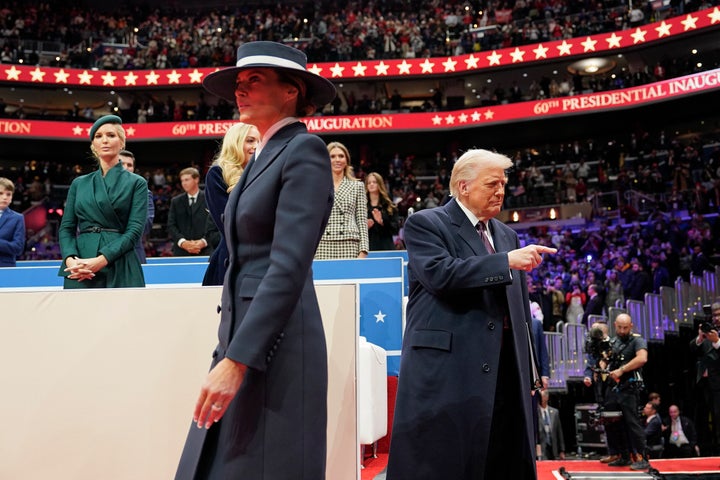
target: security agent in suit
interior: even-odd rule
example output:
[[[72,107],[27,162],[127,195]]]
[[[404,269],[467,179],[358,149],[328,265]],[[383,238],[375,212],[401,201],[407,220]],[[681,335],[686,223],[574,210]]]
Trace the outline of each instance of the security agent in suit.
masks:
[[[643,409],[643,414],[645,417],[645,427],[644,425],[648,453],[648,457],[654,459],[663,457],[662,456],[664,446],[663,431],[663,426],[662,421],[658,413],[656,404],[652,402],[647,402]]]
[[[393,429],[386,480],[418,480],[448,478],[455,480],[488,480],[506,478],[536,479],[535,458],[535,426],[530,390],[540,385],[540,378],[530,374],[533,361],[529,301],[525,274],[542,263],[542,254],[557,252],[554,248],[532,245],[521,248],[516,232],[494,218],[502,208],[507,179],[505,170],[513,164],[508,157],[485,150],[469,150],[456,162],[451,175],[451,192],[454,198],[442,207],[422,210],[410,216],[405,225],[410,286],[406,330],[404,335]]]
[[[720,315],[720,298],[711,303],[711,326],[705,332],[699,324],[697,337],[689,342],[690,351],[697,356],[696,373],[696,401],[695,422],[698,429],[699,442],[704,450],[703,442],[709,441],[715,452],[706,452],[712,454],[717,454],[720,446]],[[712,418],[712,432],[707,427],[707,422],[708,412]]]
[[[16,258],[23,253],[25,242],[25,225],[24,216],[16,212],[9,208],[15,188],[12,181],[4,177],[0,177],[0,267],[12,267],[16,266]]]
[[[598,285],[594,284],[590,284],[587,289],[589,299],[584,309],[582,323],[589,326],[589,322],[588,317],[591,315],[603,315],[604,297],[600,293]]]
[[[205,238],[206,229],[209,215],[204,193],[199,187],[200,175],[197,169],[191,167],[182,170],[179,175],[182,187],[185,193],[172,198],[168,216],[168,230],[173,242],[173,255],[177,256],[206,255],[212,254],[213,249],[219,240],[219,234],[210,238]]]
[[[148,211],[146,223],[141,238],[136,245],[135,249],[140,262],[143,264],[147,263],[146,254],[144,244],[145,240],[152,229],[155,213],[154,197],[152,192],[148,187]],[[135,173],[135,157],[133,153],[127,150],[120,150],[120,161],[124,168],[132,173]]]
[[[540,392],[540,403],[538,407],[538,430],[539,434],[538,441],[541,450],[541,460],[565,460],[565,446],[563,433],[558,410],[553,407],[548,405],[549,395],[549,390],[544,390]]]

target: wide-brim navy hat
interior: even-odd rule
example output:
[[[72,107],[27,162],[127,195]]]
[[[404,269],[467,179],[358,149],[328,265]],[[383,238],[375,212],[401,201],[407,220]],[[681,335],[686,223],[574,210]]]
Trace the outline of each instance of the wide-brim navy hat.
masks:
[[[307,89],[306,96],[308,101],[320,109],[332,101],[336,95],[336,89],[329,80],[306,70],[307,58],[305,54],[297,49],[280,43],[267,41],[256,41],[243,44],[238,48],[236,66],[223,69],[206,76],[203,81],[203,86],[207,91],[233,103],[235,102],[236,81],[238,72],[252,68],[269,68],[285,70],[304,80]]]

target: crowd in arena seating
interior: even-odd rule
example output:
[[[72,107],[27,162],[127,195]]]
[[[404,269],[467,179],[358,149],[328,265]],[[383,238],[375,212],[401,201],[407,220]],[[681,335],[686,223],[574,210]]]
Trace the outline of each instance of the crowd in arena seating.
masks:
[[[627,2],[617,0],[600,2],[524,0],[469,2],[457,0],[390,0],[382,2],[362,1],[348,2],[339,7],[336,1],[284,2],[271,5],[248,2],[222,8],[184,8],[180,6],[154,6],[139,2],[123,2],[107,12],[96,8],[81,8],[72,3],[51,6],[43,2],[5,2],[0,9],[0,30],[5,41],[0,61],[6,63],[22,60],[31,64],[40,59],[37,49],[27,55],[21,45],[23,40],[39,41],[58,46],[56,65],[80,68],[120,69],[209,67],[235,64],[235,49],[243,42],[255,40],[290,41],[306,51],[311,62],[440,56],[454,55],[614,31],[655,21],[661,18],[707,7],[715,2],[699,1],[673,2],[656,10],[650,1],[634,2],[632,9]]]
[[[468,2],[408,1],[393,0],[378,5],[373,2],[350,2],[340,9],[332,2],[278,4],[270,8],[266,5],[187,10],[177,7],[156,7],[130,3],[110,12],[83,9],[67,4],[49,9],[49,4],[32,2],[28,5],[14,2],[0,6],[0,63],[22,63],[113,70],[155,68],[185,68],[233,65],[237,46],[252,39],[288,41],[307,52],[310,61],[329,61],[454,55],[618,30],[710,6],[719,2],[672,2],[667,8],[654,9],[653,2],[636,2],[631,10],[626,2],[530,1],[482,2],[479,10]],[[478,93],[482,106],[603,91],[635,86],[696,71],[698,65],[690,58],[674,58],[634,71],[617,72],[613,76],[537,78],[523,91],[519,85],[484,88]],[[127,122],[230,119],[237,115],[233,105],[208,103],[201,94],[194,105],[167,99],[138,98],[122,114]],[[337,104],[331,113],[377,113],[391,107],[389,98],[355,97],[350,91],[341,107]],[[86,113],[80,104],[70,111],[60,112],[46,110],[32,111],[26,107],[0,108],[0,114],[21,118],[47,118],[75,121],[83,119]],[[425,102],[421,109],[426,111],[443,109],[442,98]],[[58,50],[47,58],[39,53],[38,48]]]
[[[622,2],[534,1],[483,2],[483,16],[465,10],[466,1],[351,2],[339,10],[332,2],[244,6],[189,14],[185,11],[128,4],[108,13],[62,5],[11,2],[0,6],[0,31],[4,32],[0,62],[40,62],[38,51],[26,56],[23,41],[40,41],[61,46],[58,63],[70,67],[115,69],[218,66],[232,64],[238,43],[258,39],[279,40],[298,37],[297,46],[305,49],[312,61],[322,61],[450,55],[610,31],[656,20],[660,16],[705,8],[718,2],[671,2],[675,9],[661,12],[652,9],[651,2],[638,2],[633,12]],[[680,140],[664,132],[630,134],[623,140],[583,139],[573,143],[521,148],[505,153],[514,158],[506,200],[506,208],[598,200],[604,193],[617,192],[613,208],[624,221],[601,217],[584,229],[573,232],[550,226],[528,230],[523,236],[524,241],[557,246],[561,252],[533,273],[539,288],[560,277],[565,292],[576,281],[586,290],[590,283],[605,285],[608,272],[616,270],[629,299],[639,291],[653,291],[654,266],[659,258],[671,278],[710,268],[720,252],[712,238],[720,238],[720,153],[719,138],[707,137]],[[438,152],[434,158],[387,153],[386,159],[366,160],[355,169],[359,179],[372,170],[382,173],[404,219],[413,210],[436,207],[446,201],[450,172],[459,152]],[[634,86],[693,71],[696,67],[684,58],[641,71],[604,79],[585,79],[581,86],[570,77],[536,80],[528,91],[495,89],[481,92],[485,105]],[[15,181],[20,211],[35,204],[51,209],[51,224],[59,218],[66,187],[74,177],[84,172],[82,166],[29,162],[13,175],[0,171]],[[233,118],[237,113],[231,104],[208,105],[201,95],[197,105],[178,104],[172,97],[134,104],[122,114],[127,122]],[[155,197],[155,227],[147,247],[149,256],[171,255],[164,230],[170,198],[180,192],[177,177],[178,169],[167,167],[143,172]],[[31,233],[25,258],[59,258],[53,229]],[[371,113],[383,110],[389,98],[349,100],[345,110],[334,113]],[[649,203],[650,217],[624,196],[630,190],[641,193]],[[469,30],[474,26],[499,25],[478,36]],[[79,105],[65,119],[77,119],[86,115]],[[427,104],[426,109],[442,109],[442,102]],[[690,212],[685,220],[677,215],[682,211]],[[601,215],[606,209],[596,208],[595,215]]]
[[[627,298],[635,298],[645,292],[657,291],[660,284],[670,285],[677,276],[687,279],[690,272],[696,273],[720,263],[720,249],[715,239],[720,238],[720,137],[712,134],[680,139],[662,132],[632,133],[614,141],[598,141],[591,139],[564,144],[529,147],[505,153],[513,158],[515,164],[509,175],[506,208],[591,201],[594,205],[594,219],[581,229],[549,225],[525,230],[520,237],[525,242],[557,246],[559,252],[534,272],[533,280],[541,290],[560,277],[565,294],[575,282],[585,291],[590,284],[605,286],[610,271],[616,270]],[[360,180],[372,170],[382,174],[403,219],[416,210],[442,205],[448,198],[449,173],[459,152],[438,152],[433,159],[393,154],[379,160],[363,160],[354,170]],[[62,207],[67,186],[74,177],[85,172],[80,166],[29,162],[13,176],[0,172],[15,181],[18,211],[38,203],[55,211]],[[138,172],[144,175],[155,197],[155,228],[146,247],[148,256],[170,256],[171,251],[165,228],[170,199],[181,192],[177,176],[180,167],[152,167]],[[30,232],[25,259],[46,259],[59,257],[52,229],[41,232]],[[624,195],[630,191],[641,193],[646,203],[642,211]],[[604,193],[612,193],[614,217],[608,217],[606,206],[599,200]],[[653,284],[657,266],[668,269],[660,283]],[[396,248],[404,248],[400,234]],[[196,165],[204,172],[209,165]],[[585,184],[582,193],[577,187]]]

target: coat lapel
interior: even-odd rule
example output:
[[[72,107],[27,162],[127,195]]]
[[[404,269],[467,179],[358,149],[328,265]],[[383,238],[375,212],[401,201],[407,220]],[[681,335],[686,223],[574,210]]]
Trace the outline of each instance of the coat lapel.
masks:
[[[284,149],[292,138],[297,135],[303,133],[308,133],[305,124],[297,122],[284,127],[274,134],[267,144],[262,149],[259,156],[255,160],[253,166],[249,169],[247,177],[242,187],[243,191],[249,187],[275,160]]]
[[[487,253],[477,231],[458,204],[456,199],[452,199],[444,208],[456,230],[457,235],[465,241],[475,255],[479,255]]]

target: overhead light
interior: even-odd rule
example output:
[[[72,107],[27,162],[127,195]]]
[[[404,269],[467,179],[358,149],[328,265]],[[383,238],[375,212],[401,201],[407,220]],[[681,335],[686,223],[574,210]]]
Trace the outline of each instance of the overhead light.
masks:
[[[568,65],[567,70],[574,75],[591,75],[607,73],[616,67],[616,61],[605,58],[593,57],[580,60]]]

